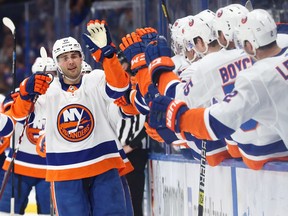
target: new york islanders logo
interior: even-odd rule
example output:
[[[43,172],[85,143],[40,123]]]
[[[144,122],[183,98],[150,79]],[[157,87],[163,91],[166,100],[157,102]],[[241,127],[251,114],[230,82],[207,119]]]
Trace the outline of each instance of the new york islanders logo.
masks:
[[[38,137],[39,139],[39,133],[43,127],[43,120],[38,118],[37,119],[34,113],[35,112],[32,112],[29,117],[28,122],[26,129],[26,133],[27,139],[31,142],[29,143],[36,144],[37,142]]]
[[[77,104],[73,104],[63,108],[59,113],[57,119],[57,126],[58,130],[61,135],[65,140],[73,142],[77,142],[85,140],[92,133],[94,126],[94,119],[92,114],[89,109],[81,105]]]

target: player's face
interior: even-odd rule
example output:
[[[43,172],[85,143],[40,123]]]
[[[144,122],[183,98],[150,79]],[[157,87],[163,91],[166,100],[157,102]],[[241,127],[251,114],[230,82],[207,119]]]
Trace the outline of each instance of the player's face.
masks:
[[[65,76],[71,79],[75,79],[78,78],[81,72],[82,57],[81,56],[80,52],[74,51],[70,52],[69,52],[61,54],[58,58],[58,64],[60,67],[62,71]]]

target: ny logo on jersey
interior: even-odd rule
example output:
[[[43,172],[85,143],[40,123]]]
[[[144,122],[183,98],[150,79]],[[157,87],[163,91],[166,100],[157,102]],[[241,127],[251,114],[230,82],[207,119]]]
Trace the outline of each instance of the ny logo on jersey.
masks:
[[[62,109],[59,113],[57,119],[57,127],[59,132],[63,138],[69,141],[73,142],[77,142],[81,141],[85,139],[90,135],[93,130],[94,126],[94,119],[92,114],[89,109],[81,105],[77,104],[73,104],[62,108]]]
[[[42,118],[42,117],[40,118],[33,113],[35,112],[32,112],[29,117],[28,122],[26,129],[26,136],[27,138],[30,142],[31,143],[36,145],[37,141],[37,140],[39,137],[39,133],[43,128],[45,123]]]

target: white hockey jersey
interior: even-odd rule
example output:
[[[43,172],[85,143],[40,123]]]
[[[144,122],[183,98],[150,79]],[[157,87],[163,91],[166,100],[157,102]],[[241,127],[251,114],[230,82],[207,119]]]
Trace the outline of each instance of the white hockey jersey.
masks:
[[[46,180],[51,181],[59,181],[79,179],[98,175],[110,169],[115,168],[120,169],[125,167],[124,163],[119,153],[117,145],[117,137],[113,129],[110,125],[108,118],[109,113],[106,107],[113,101],[108,96],[107,91],[112,91],[106,83],[104,71],[100,70],[96,70],[82,77],[81,85],[69,86],[67,91],[63,90],[65,85],[59,79],[55,79],[45,95],[40,96],[35,106],[35,114],[41,113],[46,119],[46,124],[45,128],[46,134],[46,148],[47,170]],[[124,92],[128,87],[120,90],[113,86],[113,91]]]
[[[213,101],[221,100],[226,94],[232,91],[236,77],[240,71],[252,66],[253,62],[251,58],[244,51],[235,49],[236,50],[227,50],[223,49],[219,51],[211,53],[196,62],[192,63],[186,70],[184,70],[180,76],[182,81],[175,86],[175,84],[171,82],[171,86],[167,85],[165,95],[174,97],[174,93],[176,99],[185,101],[189,107],[209,107]],[[225,158],[232,157],[227,153],[226,144],[224,140],[212,142],[211,144],[208,140],[206,147],[207,147],[206,154],[209,165],[214,166],[219,164]],[[202,141],[187,135],[186,137],[189,141],[193,140],[195,143],[187,143],[196,153],[200,151]],[[196,154],[194,158],[198,158],[201,156]]]
[[[277,132],[287,147],[288,147],[288,136],[287,132],[288,128],[287,120],[288,98],[285,93],[288,88],[288,58],[284,56],[277,57],[272,57],[261,60],[255,63],[253,67],[241,72],[237,79],[233,92],[225,97],[223,102],[216,104],[205,110],[204,122],[207,128],[202,131],[208,131],[209,135],[212,139],[216,139],[224,137],[240,127],[242,123],[250,119],[253,119]]]
[[[46,178],[46,159],[39,156],[36,150],[36,145],[40,130],[43,128],[44,124],[42,117],[36,115],[32,112],[29,118],[28,123],[25,129],[21,138],[21,142],[17,154],[16,158],[14,161],[14,167],[15,173],[22,175],[38,178]],[[21,136],[24,126],[20,123],[16,123],[15,132],[15,145],[17,145],[19,141],[19,137]],[[8,155],[3,166],[4,171],[5,169],[6,171],[10,163],[13,152],[10,150]]]
[[[176,75],[180,76],[182,72],[188,68],[190,64],[185,60],[185,56],[181,55],[175,55],[172,57],[171,58],[175,65],[175,69],[173,71]]]

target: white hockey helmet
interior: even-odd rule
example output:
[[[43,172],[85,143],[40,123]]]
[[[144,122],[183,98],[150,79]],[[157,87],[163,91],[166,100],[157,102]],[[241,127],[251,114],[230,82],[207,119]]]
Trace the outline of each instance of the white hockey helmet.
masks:
[[[222,47],[227,48],[229,44],[230,41],[231,43],[234,39],[234,35],[236,26],[239,20],[249,12],[248,9],[243,6],[239,4],[232,4],[225,7],[221,8],[216,11],[216,15],[214,20],[213,23],[213,28],[217,37],[218,42]],[[227,44],[221,44],[219,40],[218,41],[219,35],[219,31],[221,31],[227,41]]]
[[[46,71],[57,71],[57,67],[54,61],[51,57],[47,57],[46,64],[45,63],[41,57],[37,57],[31,69],[33,74],[37,72],[43,72],[46,65]]]
[[[77,40],[72,37],[67,37],[58,40],[54,43],[53,48],[52,55],[55,62],[58,65],[57,57],[62,54],[67,52],[74,51],[79,51],[81,54],[83,61],[84,59],[84,55],[81,46],[78,42]]]
[[[277,27],[275,22],[271,15],[265,10],[261,9],[255,9],[240,19],[237,25],[235,33],[236,33],[236,39],[239,43],[241,49],[242,47],[243,49],[245,41],[249,41],[252,45],[255,54],[257,48],[267,45],[277,40]]]
[[[184,24],[188,21],[189,16],[181,18],[180,18],[175,21],[171,28],[171,49],[173,50],[174,54],[181,55],[185,54],[184,53],[184,48],[183,39],[182,28]]]
[[[84,73],[90,73],[92,71],[92,67],[86,62],[84,60],[82,61],[81,72]]]
[[[202,38],[203,42],[206,44],[207,48],[205,52],[203,53],[206,53],[208,49],[208,44],[217,39],[213,31],[212,24],[215,15],[212,11],[207,9],[201,12],[193,17],[190,17],[188,24],[183,27],[182,31],[184,35],[184,41],[186,48],[191,49],[195,46],[194,39],[198,37]]]

